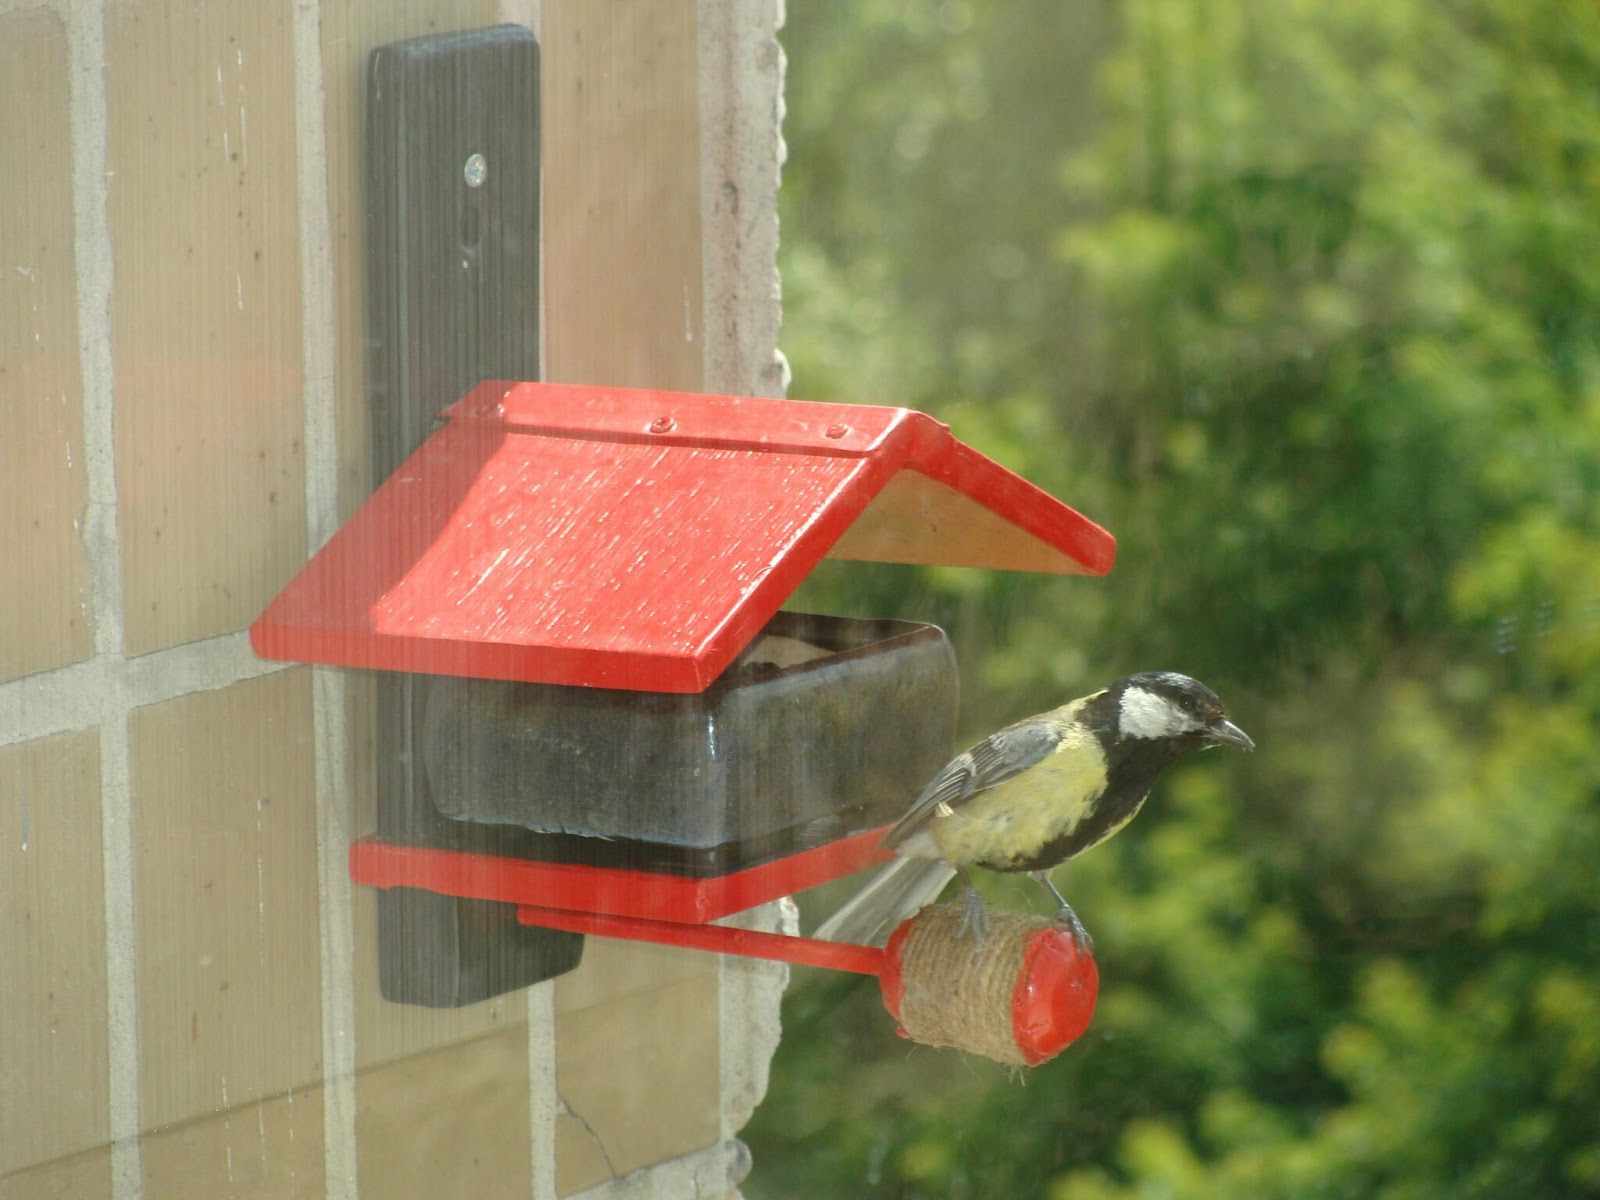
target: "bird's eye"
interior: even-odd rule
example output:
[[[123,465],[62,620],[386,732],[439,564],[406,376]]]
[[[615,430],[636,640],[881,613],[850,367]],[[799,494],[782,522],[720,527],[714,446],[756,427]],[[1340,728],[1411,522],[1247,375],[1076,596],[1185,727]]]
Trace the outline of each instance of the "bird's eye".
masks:
[[[1181,695],[1178,699],[1178,706],[1186,713],[1193,714],[1197,708],[1197,701],[1193,696],[1187,695]]]

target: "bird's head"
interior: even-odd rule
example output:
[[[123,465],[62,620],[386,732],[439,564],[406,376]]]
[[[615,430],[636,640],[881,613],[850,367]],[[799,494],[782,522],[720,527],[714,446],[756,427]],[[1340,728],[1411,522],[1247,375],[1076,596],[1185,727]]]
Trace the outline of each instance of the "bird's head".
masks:
[[[1254,741],[1229,719],[1220,699],[1207,686],[1188,676],[1173,672],[1145,672],[1119,679],[1110,690],[1117,699],[1116,720],[1119,737],[1169,741],[1186,750],[1228,745],[1253,750]]]

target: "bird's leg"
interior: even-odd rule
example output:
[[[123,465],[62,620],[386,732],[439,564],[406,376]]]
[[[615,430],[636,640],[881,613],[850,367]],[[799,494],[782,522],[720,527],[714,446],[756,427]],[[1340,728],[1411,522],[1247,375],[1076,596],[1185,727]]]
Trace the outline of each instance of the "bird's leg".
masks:
[[[1058,904],[1055,921],[1068,927],[1079,951],[1085,954],[1092,954],[1093,941],[1081,921],[1063,896],[1051,881],[1047,872],[1042,870],[1030,872],[1032,878],[1044,887]]]
[[[956,867],[957,873],[962,881],[964,901],[962,920],[959,929],[960,934],[970,932],[976,945],[980,945],[989,928],[990,923],[980,894],[964,867]]]

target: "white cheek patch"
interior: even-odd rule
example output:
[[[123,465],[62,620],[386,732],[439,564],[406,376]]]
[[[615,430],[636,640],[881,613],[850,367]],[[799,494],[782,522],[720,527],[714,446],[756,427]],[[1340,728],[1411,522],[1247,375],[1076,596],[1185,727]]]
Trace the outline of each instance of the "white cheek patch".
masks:
[[[1119,724],[1121,733],[1126,736],[1153,739],[1164,738],[1201,731],[1203,724],[1179,709],[1164,697],[1138,687],[1132,687],[1124,692],[1120,700]]]

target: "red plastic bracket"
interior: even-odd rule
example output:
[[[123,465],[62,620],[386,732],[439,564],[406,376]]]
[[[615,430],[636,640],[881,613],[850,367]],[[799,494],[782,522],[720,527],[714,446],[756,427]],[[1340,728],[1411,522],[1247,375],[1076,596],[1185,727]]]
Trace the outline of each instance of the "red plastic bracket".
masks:
[[[440,894],[515,904],[522,924],[875,974],[884,960],[880,949],[708,924],[721,918],[884,862],[891,856],[880,844],[885,828],[865,831],[782,859],[715,878],[702,879],[651,872],[542,862],[364,840],[351,845],[350,870],[353,882],[381,888],[414,887]]]

